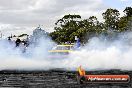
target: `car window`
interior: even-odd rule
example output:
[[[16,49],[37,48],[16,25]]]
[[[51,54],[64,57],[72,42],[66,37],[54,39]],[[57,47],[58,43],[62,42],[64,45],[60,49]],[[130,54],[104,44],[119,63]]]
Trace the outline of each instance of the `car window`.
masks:
[[[52,49],[54,50],[69,50],[73,49],[73,46],[57,46]]]
[[[56,50],[63,50],[63,47],[59,46],[57,46]]]

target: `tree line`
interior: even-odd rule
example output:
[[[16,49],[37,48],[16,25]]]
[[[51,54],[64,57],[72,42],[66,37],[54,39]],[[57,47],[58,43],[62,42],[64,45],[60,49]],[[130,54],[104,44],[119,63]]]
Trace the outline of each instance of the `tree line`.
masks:
[[[106,10],[106,11],[102,13],[103,18],[103,22],[100,22],[97,18],[96,16],[90,16],[90,17],[86,19],[81,19],[83,18],[79,15],[74,14],[74,15],[69,14],[64,16],[55,23],[56,26],[54,28],[55,31],[49,34],[54,41],[58,43],[71,42],[75,42],[75,36],[77,36],[81,41],[82,42],[86,43],[88,39],[94,36],[98,36],[102,34],[102,35],[109,36],[113,36],[112,33],[119,33],[127,31],[131,31],[132,29],[132,7],[126,7],[123,12],[124,14],[121,18],[120,13],[117,9],[114,9],[110,8]]]

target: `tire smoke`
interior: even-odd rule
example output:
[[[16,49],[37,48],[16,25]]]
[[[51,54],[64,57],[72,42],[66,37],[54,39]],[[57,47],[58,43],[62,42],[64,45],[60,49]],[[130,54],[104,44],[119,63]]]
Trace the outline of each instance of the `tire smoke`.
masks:
[[[76,50],[68,55],[67,58],[58,58],[50,57],[49,59],[50,54],[48,52],[55,44],[52,40],[48,38],[40,39],[38,44],[35,46],[32,45],[28,47],[25,53],[22,52],[22,48],[20,47],[15,47],[15,43],[11,43],[6,40],[0,40],[0,70],[6,70],[10,69],[20,70],[45,70],[57,68],[62,68],[72,70],[76,70],[77,67],[81,65],[87,70],[98,70],[103,69],[101,70],[108,69],[115,69],[128,70],[132,70],[132,33],[125,33],[120,35],[116,38],[117,39],[111,40],[105,39],[105,37],[94,37],[90,39],[88,43],[83,46],[82,46],[80,50]]]

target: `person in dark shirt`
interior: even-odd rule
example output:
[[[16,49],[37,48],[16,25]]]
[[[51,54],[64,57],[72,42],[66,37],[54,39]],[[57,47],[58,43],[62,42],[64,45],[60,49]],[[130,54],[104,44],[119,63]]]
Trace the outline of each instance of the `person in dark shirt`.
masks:
[[[16,46],[17,47],[20,45],[21,41],[18,37],[16,41],[15,40]]]
[[[8,37],[8,40],[11,41],[11,37]]]

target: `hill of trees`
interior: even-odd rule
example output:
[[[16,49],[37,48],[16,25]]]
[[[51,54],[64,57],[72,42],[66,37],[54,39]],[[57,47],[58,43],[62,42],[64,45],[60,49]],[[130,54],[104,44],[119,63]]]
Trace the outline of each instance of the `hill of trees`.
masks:
[[[131,31],[132,29],[132,7],[126,7],[123,12],[124,12],[124,16],[121,17],[119,11],[117,9],[113,9],[111,8],[107,9],[103,14],[102,12],[103,20],[105,21],[101,22],[99,21],[96,16],[90,16],[90,17],[86,19],[82,19],[80,15],[70,15],[72,14],[66,15],[60,19],[55,23],[56,25],[56,27],[54,29],[55,31],[49,34],[54,41],[58,43],[69,42],[75,42],[75,36],[76,36],[84,43],[88,41],[88,39],[94,36],[98,36],[102,34],[102,35],[109,36],[113,37],[113,33],[119,33],[127,31]]]

